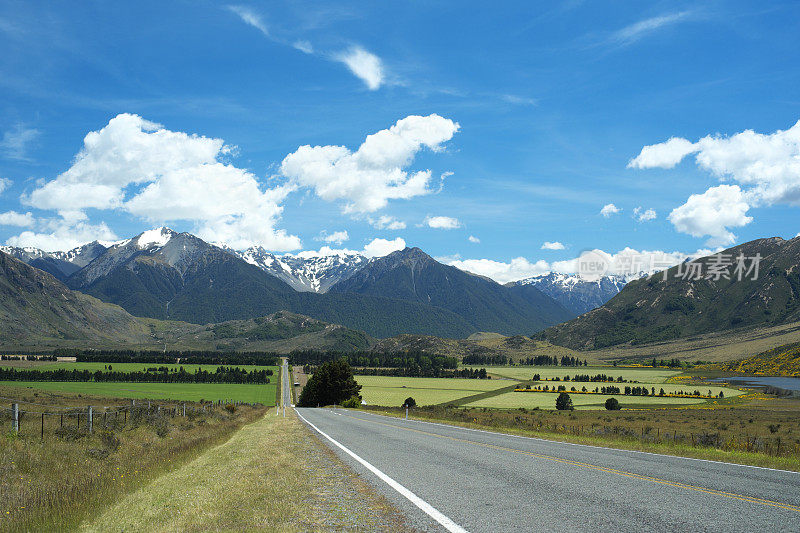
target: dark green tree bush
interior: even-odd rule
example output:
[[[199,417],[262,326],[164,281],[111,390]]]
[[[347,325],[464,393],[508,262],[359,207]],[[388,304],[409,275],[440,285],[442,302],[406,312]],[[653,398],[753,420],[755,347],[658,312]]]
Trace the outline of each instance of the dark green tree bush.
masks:
[[[621,408],[619,402],[616,398],[611,397],[606,400],[605,405],[605,409],[608,410],[618,410]]]
[[[317,368],[312,376],[308,381],[301,394],[298,403],[299,407],[312,407],[339,404],[355,396],[360,399],[359,393],[361,386],[354,380],[352,369],[345,360],[325,362]]]
[[[416,407],[416,402],[414,398],[412,397],[408,397],[404,402],[403,406],[410,408]]]
[[[556,410],[574,410],[574,407],[571,398],[567,392],[561,392],[556,400]]]

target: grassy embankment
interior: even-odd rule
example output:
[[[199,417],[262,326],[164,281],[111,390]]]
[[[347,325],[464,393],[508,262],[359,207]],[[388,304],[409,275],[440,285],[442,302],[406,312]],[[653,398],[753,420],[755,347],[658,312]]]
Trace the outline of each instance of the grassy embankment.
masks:
[[[222,407],[195,412],[188,405],[187,417],[169,415],[166,409],[158,411],[154,402],[151,411],[142,406],[121,416],[103,418],[96,410],[93,434],[86,433],[86,418],[78,430],[70,416],[62,429],[58,415],[46,416],[45,438],[41,440],[38,411],[84,410],[86,405],[103,405],[115,409],[131,406],[129,401],[78,395],[37,392],[21,397],[17,389],[0,386],[0,396],[16,398],[28,413],[22,418],[20,434],[11,434],[8,412],[4,412],[2,436],[0,443],[0,531],[40,531],[73,529],[79,522],[127,492],[139,488],[158,475],[167,472],[211,446],[227,440],[237,429],[261,416],[267,408],[240,406],[232,413]]]
[[[83,522],[81,531],[244,531],[265,529],[271,531],[323,531],[336,530],[405,531],[402,519],[387,502],[354,473],[342,465],[331,451],[310,434],[290,410],[286,418],[274,416],[274,411],[235,434],[230,440],[144,487],[120,499],[97,516]]]

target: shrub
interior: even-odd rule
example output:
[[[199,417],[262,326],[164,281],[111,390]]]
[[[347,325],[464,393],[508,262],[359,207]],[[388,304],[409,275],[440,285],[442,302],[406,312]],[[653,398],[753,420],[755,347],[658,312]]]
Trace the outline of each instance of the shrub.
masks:
[[[414,398],[412,397],[408,397],[404,402],[403,406],[400,407],[405,407],[412,408],[417,406],[416,402]]]
[[[361,399],[358,396],[354,396],[342,402],[342,407],[349,408],[356,408],[360,407],[361,403]]]
[[[608,410],[620,410],[620,406],[619,401],[615,398],[611,397],[606,400],[605,405],[605,409]]]
[[[233,404],[229,403],[224,406],[224,408],[225,410],[232,414],[235,413],[236,409],[236,406]]]
[[[338,405],[355,396],[360,399],[359,393],[361,386],[355,381],[351,367],[345,360],[325,362],[315,370],[312,376],[308,381],[301,394],[298,403],[299,407],[312,407],[328,405]]]
[[[561,392],[556,400],[556,410],[574,410],[574,407],[571,398],[567,392]]]

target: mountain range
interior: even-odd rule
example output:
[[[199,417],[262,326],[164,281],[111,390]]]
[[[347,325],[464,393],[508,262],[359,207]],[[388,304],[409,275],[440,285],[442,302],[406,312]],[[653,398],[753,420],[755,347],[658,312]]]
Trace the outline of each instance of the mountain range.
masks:
[[[554,272],[549,273],[531,277],[507,284],[509,286],[532,286],[538,289],[558,302],[575,316],[580,315],[601,306],[615,296],[632,279],[639,279],[643,274],[627,276],[611,275],[604,276],[595,281],[588,281],[575,274],[569,274]]]
[[[136,316],[201,324],[250,319],[283,310],[298,313],[365,332],[380,338],[407,332],[462,339],[475,331],[490,330],[506,334],[530,334],[574,316],[557,302],[532,286],[508,287],[440,263],[418,249],[408,248],[373,260],[357,254],[343,253],[326,256],[276,256],[259,248],[237,251],[207,243],[190,233],[178,233],[166,228],[159,228],[116,243],[103,244],[95,242],[68,252],[48,253],[32,249],[2,248],[32,266],[41,265],[72,289],[118,305]]]
[[[556,344],[576,349],[593,349],[626,344],[644,344],[739,328],[777,325],[800,320],[800,237],[788,240],[775,237],[755,240],[694,261],[681,264],[647,278],[632,281],[607,303],[570,321],[544,330],[536,337]],[[740,264],[744,268],[737,273]]]

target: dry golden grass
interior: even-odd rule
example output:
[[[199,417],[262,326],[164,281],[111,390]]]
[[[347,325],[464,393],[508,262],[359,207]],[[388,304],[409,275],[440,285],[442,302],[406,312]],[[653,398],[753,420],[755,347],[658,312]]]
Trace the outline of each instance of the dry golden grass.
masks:
[[[106,419],[109,427],[104,426],[102,417],[95,418],[95,430],[92,434],[76,430],[72,422],[63,428],[49,427],[42,440],[35,419],[24,425],[20,434],[12,434],[4,427],[0,445],[0,531],[42,531],[71,529],[85,516],[96,513],[99,508],[123,494],[146,483],[153,477],[171,469],[208,447],[226,439],[237,429],[262,413],[265,409],[245,407],[233,414],[222,408],[197,413],[187,412],[187,417],[173,417],[154,409],[150,412],[139,411],[135,417],[128,413],[127,424],[122,417]],[[97,405],[104,399],[34,393],[37,403],[70,407],[91,404]],[[26,404],[29,409],[44,409],[44,405]],[[105,399],[106,406],[114,401]]]
[[[286,418],[271,413],[243,428],[225,443],[209,450],[192,461],[121,499],[98,516],[82,524],[81,531],[186,531],[321,531],[351,529],[396,531],[405,529],[401,519],[388,504],[335,458],[288,409]]]

